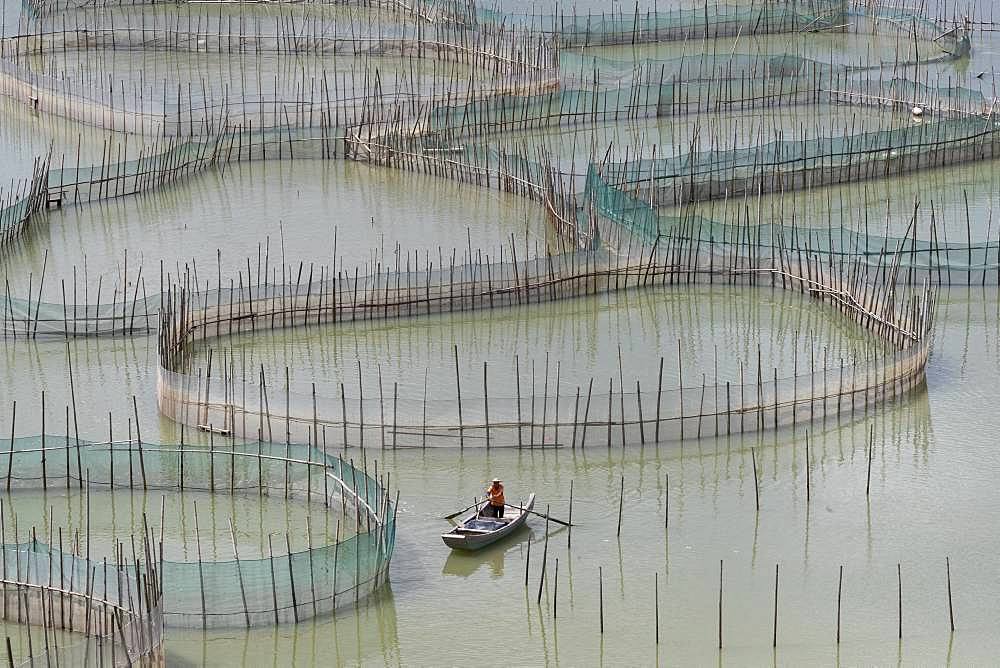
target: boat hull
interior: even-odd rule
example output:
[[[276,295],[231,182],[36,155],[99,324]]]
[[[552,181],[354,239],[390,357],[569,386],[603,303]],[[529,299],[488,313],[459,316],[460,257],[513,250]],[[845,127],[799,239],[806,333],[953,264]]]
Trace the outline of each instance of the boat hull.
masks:
[[[472,532],[462,531],[465,526],[477,519],[476,515],[469,516],[457,527],[450,532],[442,534],[442,539],[448,547],[458,550],[473,551],[481,549],[506,537],[525,525],[528,514],[527,510],[533,510],[535,495],[531,494],[522,511],[517,508],[509,508],[510,511],[517,512],[517,516],[503,526],[491,531],[480,531]]]

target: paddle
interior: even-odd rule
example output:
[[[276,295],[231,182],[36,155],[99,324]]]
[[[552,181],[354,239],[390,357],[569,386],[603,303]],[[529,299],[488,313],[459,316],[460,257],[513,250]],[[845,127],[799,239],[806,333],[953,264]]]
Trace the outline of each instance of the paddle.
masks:
[[[509,504],[505,504],[505,506],[513,509],[520,510],[544,518],[561,525],[569,527],[574,525],[568,522],[531,510],[518,506]]]
[[[475,503],[460,510],[448,515],[443,517],[443,519],[448,520],[452,519],[465,512],[475,507],[478,512],[478,508],[480,501],[477,499]]]

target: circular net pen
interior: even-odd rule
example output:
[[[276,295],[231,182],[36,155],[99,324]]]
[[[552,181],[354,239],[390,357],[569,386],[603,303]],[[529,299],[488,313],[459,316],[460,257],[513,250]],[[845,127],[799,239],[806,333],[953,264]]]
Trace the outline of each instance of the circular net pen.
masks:
[[[228,304],[182,288],[172,289],[161,313],[158,340],[157,400],[160,412],[179,423],[269,440],[283,436],[288,440],[361,447],[506,446],[617,444],[656,442],[767,429],[875,406],[881,400],[902,395],[923,381],[933,317],[933,292],[927,280],[920,285],[900,284],[901,253],[892,254],[876,267],[852,259],[829,265],[824,257],[785,250],[772,257],[759,257],[745,248],[710,249],[691,239],[667,239],[651,248],[640,240],[627,242],[634,256],[574,253],[509,264],[466,265],[413,282],[388,274],[314,285],[280,295],[265,289],[230,293]],[[521,392],[521,371],[515,368],[516,396],[490,396],[487,367],[483,365],[482,395],[462,388],[456,379],[454,398],[401,395],[394,384],[369,397],[343,387],[333,396],[291,387],[288,378],[268,380],[262,370],[256,379],[230,352],[213,363],[209,341],[241,332],[376,319],[404,319],[415,315],[501,308],[660,285],[703,283],[759,284],[799,292],[826,303],[884,341],[888,349],[837,367],[794,363],[793,376],[779,378],[777,369],[756,368],[734,382],[716,381],[664,387],[662,376],[646,381],[646,391],[612,376],[606,390],[592,381],[562,396]],[[209,349],[207,365],[195,361],[197,349]],[[457,379],[460,362],[456,348],[454,367]]]
[[[231,532],[232,560],[218,561],[203,556],[197,505],[194,510],[196,560],[172,561],[163,557],[162,516],[160,522],[159,551],[149,562],[126,565],[123,572],[144,581],[152,567],[163,583],[162,616],[165,626],[189,628],[254,627],[293,622],[332,613],[338,608],[357,604],[386,582],[395,540],[395,513],[398,500],[390,497],[387,474],[380,475],[376,461],[370,473],[366,458],[359,465],[303,445],[228,441],[223,445],[196,446],[151,444],[140,440],[94,442],[45,435],[33,437],[12,437],[0,458],[0,485],[12,493],[19,489],[59,489],[83,493],[134,490],[280,497],[291,503],[313,504],[334,516],[338,527],[335,542],[315,545],[309,523],[306,527],[306,550],[292,551],[288,540],[274,541],[269,534],[267,554],[259,558],[242,558],[235,533]],[[99,565],[84,562],[83,571]]]

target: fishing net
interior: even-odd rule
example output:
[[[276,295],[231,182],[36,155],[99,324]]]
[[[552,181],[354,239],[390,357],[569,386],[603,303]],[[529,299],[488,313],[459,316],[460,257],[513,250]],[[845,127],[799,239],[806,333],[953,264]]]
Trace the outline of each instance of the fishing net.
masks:
[[[900,289],[890,302],[875,300],[861,287],[869,280],[897,282],[892,271],[838,260],[833,265],[788,253],[760,259],[738,247],[696,247],[692,241],[675,237],[675,246],[635,243],[628,253],[576,252],[525,262],[460,266],[441,272],[364,276],[330,283],[301,285],[277,295],[258,285],[221,306],[188,291],[173,291],[161,312],[157,393],[160,412],[181,423],[219,428],[266,439],[285,432],[294,440],[364,447],[421,447],[439,445],[525,446],[535,443],[539,431],[560,444],[592,444],[605,429],[613,444],[644,442],[651,432],[664,440],[679,439],[711,423],[725,433],[748,428],[748,415],[769,416],[766,425],[791,422],[816,413],[831,414],[875,403],[876,398],[900,393],[921,380],[926,359],[930,296],[926,288]],[[810,364],[808,372],[782,378],[757,368],[754,379],[664,389],[662,379],[649,381],[644,391],[621,386],[620,380],[549,396],[524,395],[510,396],[403,396],[394,387],[373,397],[341,389],[339,396],[305,392],[282,381],[268,385],[264,377],[250,378],[228,356],[205,368],[194,353],[210,340],[244,332],[336,322],[500,307],[677,282],[725,281],[732,280],[760,281],[817,294],[864,326],[874,327],[891,346],[864,359],[842,362],[836,370]]]
[[[15,665],[57,664],[84,665],[93,662],[98,665],[151,665],[160,655],[163,638],[163,617],[156,585],[136,579],[135,571],[120,564],[90,561],[77,555],[61,552],[56,547],[37,540],[21,543],[5,543],[0,550],[0,568],[4,569],[0,583],[0,615],[6,622],[46,627],[44,646],[27,649],[28,657]],[[55,641],[56,628],[74,633],[70,643]],[[50,644],[48,636],[49,631],[54,637]]]
[[[598,14],[513,15],[500,9],[478,9],[473,16],[464,17],[467,22],[495,23],[516,21],[551,35],[563,46],[585,46],[724,37],[728,36],[833,29],[843,26],[848,3],[844,0],[780,0],[746,4],[705,3],[701,6],[663,10],[630,12],[623,7],[616,11]],[[455,8],[456,16],[462,10]]]
[[[339,607],[356,604],[386,581],[395,540],[395,500],[390,498],[383,480],[363,467],[310,446],[291,444],[228,442],[208,448],[181,444],[165,445],[143,442],[94,443],[68,437],[42,436],[13,438],[6,452],[0,453],[3,482],[13,490],[58,488],[94,491],[122,489],[207,492],[217,494],[281,495],[298,503],[317,504],[344,523],[344,537],[332,544],[312,545],[302,551],[252,559],[235,557],[230,561],[158,561],[163,584],[162,616],[166,625],[194,628],[256,626],[293,622],[333,612]],[[64,554],[68,574],[89,568],[96,572],[102,565]],[[85,573],[72,579],[87,582]],[[112,588],[107,595],[120,595]]]
[[[381,108],[468,95],[475,90],[518,89],[555,76],[553,54],[542,36],[489,25],[473,32],[390,14],[388,21],[377,15],[313,5],[270,7],[239,6],[235,8],[186,5],[130,12],[100,5],[26,23],[18,35],[0,40],[0,93],[31,104],[34,109],[113,130],[162,136],[218,133],[235,126],[263,128],[290,127],[295,129],[357,124],[377,115]],[[136,53],[141,53],[142,67],[135,69]]]

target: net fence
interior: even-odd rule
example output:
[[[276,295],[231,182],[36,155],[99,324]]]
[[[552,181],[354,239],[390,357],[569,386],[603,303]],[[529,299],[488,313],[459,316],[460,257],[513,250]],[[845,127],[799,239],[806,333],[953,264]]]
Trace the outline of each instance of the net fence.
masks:
[[[573,47],[722,37],[739,35],[769,34],[843,28],[848,4],[845,0],[779,0],[781,1],[744,4],[705,1],[701,6],[683,7],[651,11],[619,6],[617,11],[581,14],[574,13],[513,15],[498,8],[479,8],[464,20],[471,23],[493,23],[517,21],[550,35],[562,46]]]
[[[140,571],[123,563],[94,562],[35,539],[21,543],[4,543],[0,552],[0,566],[4,570],[0,582],[0,613],[6,622],[28,627],[27,657],[15,662],[13,654],[7,655],[11,665],[87,665],[157,665],[162,659],[163,628],[162,593],[154,566]],[[31,627],[42,627],[45,642],[34,648],[31,642]],[[70,642],[57,640],[56,630],[70,632]]]
[[[337,608],[357,604],[386,581],[395,541],[396,500],[391,498],[384,475],[369,471],[367,457],[359,465],[309,445],[265,442],[248,443],[220,436],[220,445],[157,444],[136,440],[100,443],[52,435],[10,438],[8,448],[0,454],[3,483],[8,489],[53,489],[97,491],[131,490],[196,491],[214,494],[283,496],[291,502],[315,504],[344,524],[333,544],[313,545],[310,532],[308,548],[298,552],[271,549],[264,559],[241,558],[234,538],[232,561],[215,561],[202,558],[199,544],[198,561],[157,560],[157,569],[163,583],[162,617],[166,626],[195,628],[257,626],[294,622],[334,612]],[[70,555],[67,573],[104,567]],[[144,578],[144,569],[127,566],[132,578]],[[92,582],[85,573],[64,578]]]
[[[609,183],[595,166],[589,172],[585,200],[602,220],[605,240],[616,238],[619,226],[649,244],[679,238],[705,249],[729,249],[721,252],[753,254],[758,257],[775,257],[788,251],[834,257],[856,258],[870,265],[885,264],[891,259],[903,269],[898,276],[907,283],[917,283],[925,279],[941,284],[995,284],[1000,268],[1000,237],[965,243],[942,240],[940,222],[932,217],[919,239],[915,215],[903,236],[844,225],[808,226],[791,223],[751,221],[748,210],[742,222],[738,212],[731,221],[719,221],[691,211],[664,211],[651,205],[648,199],[632,189]]]
[[[155,11],[124,11],[100,5],[29,22],[18,35],[0,40],[0,93],[29,104],[35,109],[108,129],[157,136],[213,134],[235,126],[300,128],[362,123],[385,106],[404,109],[418,101],[444,100],[482,90],[509,90],[538,87],[554,81],[557,63],[545,37],[504,26],[486,26],[474,31],[454,29],[445,24],[407,18],[385,21],[383,17],[309,4],[261,8],[241,5],[239,10],[193,4],[157,7]],[[116,52],[162,53],[144,61],[143,76],[133,76],[127,61],[113,57]],[[178,77],[188,52],[202,61],[197,74]]]
[[[953,25],[931,17],[914,7],[894,7],[885,3],[853,2],[846,0],[769,0],[753,3],[727,3],[716,0],[662,10],[634,8],[621,5],[609,11],[581,13],[576,11],[551,14],[517,14],[500,8],[470,7],[464,11],[459,5],[451,11],[457,21],[472,25],[507,23],[517,23],[548,35],[561,46],[571,48],[718,38],[793,33],[850,32],[868,34],[893,35],[930,42],[932,48],[945,55],[960,55],[968,52],[970,24]]]
[[[726,433],[747,428],[747,415],[770,416],[767,425],[792,422],[807,415],[839,413],[849,407],[873,405],[878,397],[898,395],[922,380],[927,357],[932,295],[927,284],[909,289],[877,289],[876,285],[895,285],[900,267],[895,258],[875,267],[852,261],[827,262],[819,257],[786,252],[771,258],[754,257],[735,249],[695,249],[690,240],[679,238],[672,244],[634,246],[634,261],[620,254],[581,252],[502,266],[471,266],[434,277],[387,275],[367,278],[362,290],[357,283],[302,286],[306,291],[248,294],[223,306],[179,288],[172,291],[161,312],[158,342],[157,402],[162,413],[181,423],[229,430],[266,439],[281,430],[299,440],[336,439],[342,446],[423,447],[429,445],[518,445],[533,444],[538,427],[558,440],[558,433],[576,445],[606,426],[609,443],[645,442],[648,432],[665,441],[703,433],[705,419]],[[493,308],[664,284],[736,280],[798,290],[824,300],[890,344],[893,349],[832,369],[817,369],[813,359],[808,373],[782,379],[757,368],[755,382],[703,382],[702,387],[663,388],[661,376],[654,392],[609,381],[607,393],[592,384],[567,395],[536,397],[463,397],[459,388],[454,399],[400,397],[394,387],[391,397],[349,397],[343,385],[338,397],[294,392],[287,382],[268,385],[264,377],[250,378],[225,356],[213,366],[196,365],[195,347],[235,333],[333,322],[406,317],[423,314]]]

